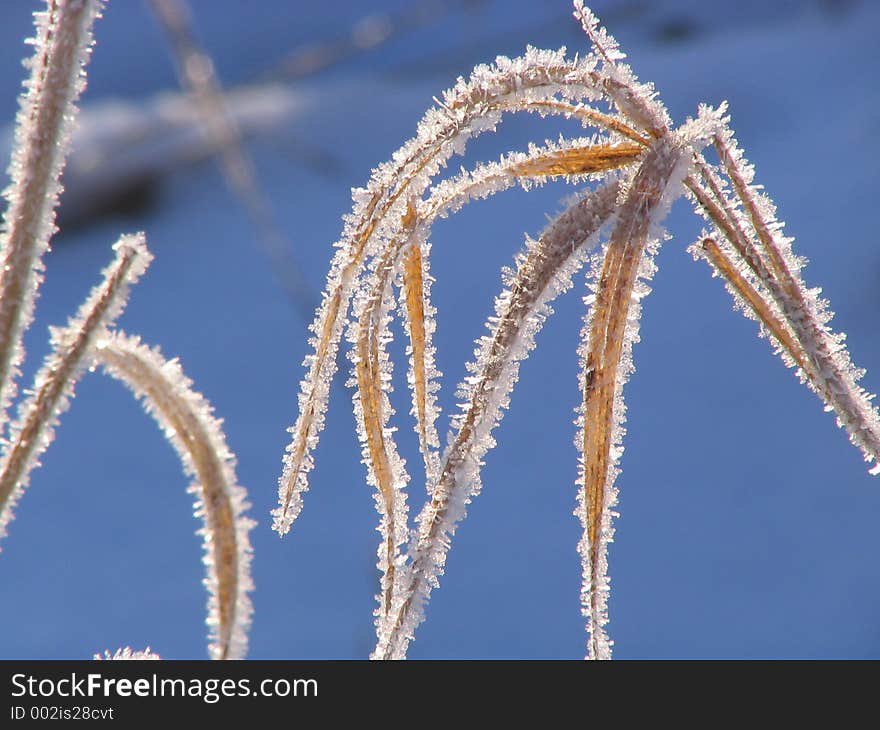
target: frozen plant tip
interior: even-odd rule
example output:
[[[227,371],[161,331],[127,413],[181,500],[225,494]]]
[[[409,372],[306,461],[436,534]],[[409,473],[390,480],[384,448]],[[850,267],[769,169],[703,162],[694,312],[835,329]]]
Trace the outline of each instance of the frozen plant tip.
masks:
[[[528,50],[520,59],[498,58],[493,66],[478,66],[467,80],[461,78],[423,118],[415,137],[375,170],[366,188],[354,190],[354,208],[346,219],[316,318],[299,399],[299,412],[283,464],[273,528],[284,535],[300,513],[343,333],[351,344],[354,413],[364,461],[380,515],[379,567],[382,575],[376,613],[377,643],[373,658],[404,658],[432,591],[438,585],[456,527],[480,489],[480,470],[517,378],[518,366],[534,345],[534,335],[551,312],[549,301],[572,286],[572,277],[583,265],[588,267],[585,322],[581,333],[577,446],[579,457],[576,516],[581,520],[582,604],[588,632],[586,656],[610,659],[613,643],[608,634],[608,544],[612,539],[626,413],[623,386],[633,371],[632,347],[637,341],[642,302],[655,269],[653,256],[665,235],[661,225],[674,198],[685,194],[711,227],[690,250],[724,280],[740,309],[758,321],[788,366],[821,397],[877,474],[880,469],[880,418],[858,381],[862,373],[851,364],[842,336],[829,330],[830,311],[800,277],[804,261],[793,253],[769,198],[752,182],[753,171],[735,144],[724,104],[716,110],[700,104],[697,115],[676,129],[651,85],[637,81],[617,43],[580,0],[574,1],[574,14],[593,46],[590,54],[570,60],[563,51]],[[434,220],[515,185],[527,188],[554,178],[600,184],[582,193],[517,260],[516,270],[505,272],[504,285],[458,394],[462,410],[451,418],[451,437],[442,451],[437,433],[439,373],[435,366],[435,310],[431,302],[430,233]],[[515,111],[567,117],[595,130],[594,136],[532,147],[445,179],[438,179],[448,160],[479,134],[494,130],[504,115]],[[412,524],[407,506],[408,474],[396,444],[390,400],[393,364],[387,350],[394,316],[403,318],[415,428],[422,453],[427,500]]]

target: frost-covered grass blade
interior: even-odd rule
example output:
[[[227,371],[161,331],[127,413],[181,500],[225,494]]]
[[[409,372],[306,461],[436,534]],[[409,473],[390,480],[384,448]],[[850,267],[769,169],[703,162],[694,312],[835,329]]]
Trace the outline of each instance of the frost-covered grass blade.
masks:
[[[28,475],[54,437],[54,430],[61,413],[68,407],[76,379],[91,360],[95,340],[119,315],[127,299],[128,287],[142,275],[152,258],[146,248],[143,233],[132,236],[124,236],[114,246],[116,258],[103,272],[103,282],[96,287],[66,327],[53,329],[51,337],[53,349],[36,375],[32,389],[20,406],[18,419],[11,426],[9,444],[0,459],[0,538],[5,536],[13,509],[28,481]]]
[[[96,358],[107,373],[127,385],[155,419],[179,455],[185,472],[195,479],[189,490],[196,496],[195,515],[203,520],[202,534],[207,574],[205,583],[209,593],[208,618],[210,637],[209,653],[213,659],[241,659],[247,652],[247,637],[253,610],[248,593],[254,588],[250,570],[252,555],[249,533],[255,523],[244,514],[248,507],[246,490],[238,484],[235,472],[236,459],[227,446],[220,422],[214,417],[212,407],[202,395],[196,391],[176,360],[166,360],[158,350],[143,345],[138,338],[116,332],[106,335],[97,345]]]
[[[15,382],[23,356],[22,335],[31,323],[37,290],[42,280],[43,258],[55,229],[55,212],[61,187],[60,182],[76,112],[75,102],[86,84],[83,69],[89,58],[92,38],[91,28],[102,7],[100,0],[51,0],[43,12],[36,13],[36,33],[32,42],[35,54],[26,64],[30,71],[16,120],[14,147],[9,169],[11,182],[4,192],[7,205],[0,234],[0,398],[0,427],[5,427],[7,410],[16,393]]]
[[[612,537],[612,508],[616,502],[615,482],[623,446],[625,411],[622,387],[634,368],[631,349],[638,336],[640,300],[649,290],[638,281],[650,278],[655,268],[651,257],[661,237],[659,223],[677,193],[687,168],[689,149],[671,134],[657,141],[646,154],[619,207],[617,223],[606,247],[600,270],[595,277],[595,294],[589,298],[590,310],[585,329],[586,341],[583,346],[581,381],[582,402],[579,439],[581,469],[578,514],[585,529],[579,549],[583,560],[583,579],[582,598],[590,635],[588,657],[600,659],[610,658],[610,643],[605,633],[608,585],[607,568],[607,546]]]

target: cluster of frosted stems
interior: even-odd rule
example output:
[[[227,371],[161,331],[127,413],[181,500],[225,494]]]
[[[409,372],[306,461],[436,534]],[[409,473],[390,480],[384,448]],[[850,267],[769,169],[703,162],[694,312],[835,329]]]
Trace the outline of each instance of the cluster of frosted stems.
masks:
[[[480,66],[443,95],[419,124],[416,136],[376,169],[366,187],[354,191],[354,211],[346,217],[314,324],[299,397],[299,412],[284,459],[273,529],[285,535],[300,513],[343,337],[350,345],[354,413],[364,461],[380,519],[379,568],[382,576],[375,614],[377,642],[373,658],[404,658],[432,591],[438,584],[455,529],[481,487],[480,470],[517,379],[519,363],[527,356],[556,296],[571,288],[577,271],[587,268],[586,308],[579,352],[577,516],[582,524],[582,604],[588,632],[587,657],[610,658],[612,643],[607,634],[608,559],[625,420],[623,386],[633,371],[632,346],[638,339],[641,302],[655,269],[653,257],[665,236],[661,223],[674,199],[684,193],[708,225],[690,251],[724,280],[738,307],[756,320],[782,358],[824,401],[876,472],[880,455],[880,422],[839,335],[829,330],[827,305],[800,279],[804,261],[793,253],[770,200],[753,182],[753,169],[736,145],[725,108],[699,107],[696,117],[675,128],[651,86],[636,79],[615,42],[580,0],[573,11],[591,42],[592,53],[572,60],[563,51],[528,49],[522,57]],[[441,447],[437,429],[439,376],[435,363],[435,311],[431,302],[430,239],[433,222],[470,202],[518,185],[527,188],[557,177],[572,183],[593,182],[517,258],[515,270],[504,271],[503,287],[457,393],[460,410],[452,415],[450,440]],[[567,116],[594,130],[592,136],[533,147],[439,180],[451,156],[463,153],[469,140],[496,127],[507,113]],[[392,362],[387,351],[394,316],[401,316],[408,341],[408,371],[414,426],[421,449],[427,498],[411,524],[406,489],[410,479],[395,442],[391,404]]]
[[[877,474],[880,469],[880,419],[844,346],[843,335],[830,331],[827,304],[800,278],[804,261],[794,254],[771,201],[753,181],[753,170],[733,138],[725,108],[699,107],[697,115],[676,128],[650,85],[637,81],[614,40],[579,0],[574,11],[593,47],[581,58],[529,48],[522,57],[480,66],[446,93],[421,121],[415,137],[375,170],[366,188],[354,190],[354,211],[347,217],[314,323],[291,441],[285,455],[273,528],[284,535],[300,513],[342,341],[348,341],[354,412],[369,484],[374,488],[380,534],[375,658],[404,658],[441,575],[455,530],[481,488],[480,471],[519,374],[556,297],[573,287],[576,274],[586,268],[585,316],[579,345],[578,470],[575,513],[581,522],[582,600],[589,658],[610,658],[612,643],[607,633],[608,561],[626,412],[622,389],[633,371],[632,350],[667,211],[678,195],[687,195],[708,226],[689,250],[724,281],[738,308],[754,319],[788,367],[822,399]],[[18,394],[23,334],[31,322],[54,224],[62,171],[91,45],[91,28],[100,11],[100,0],[49,0],[37,19],[34,52],[19,111],[0,246],[0,424],[3,428],[0,462],[0,538],[5,536],[30,474],[50,442],[79,376],[96,365],[128,386],[169,437],[191,479],[207,568],[209,655],[219,659],[244,657],[252,611],[247,493],[235,475],[235,460],[209,403],[195,390],[178,363],[115,327],[132,286],[152,260],[142,234],[121,236],[102,278],[66,326],[51,329],[52,349],[29,388]],[[470,202],[518,185],[526,188],[552,179],[588,184],[503,273],[503,284],[458,394],[459,410],[451,415],[450,438],[441,446],[430,263],[432,225]],[[522,112],[571,118],[592,130],[592,135],[546,143],[441,179],[450,157],[463,153],[470,139],[496,128],[506,114]],[[406,490],[410,479],[395,442],[391,401],[390,322],[399,315],[405,326],[412,417],[422,456],[427,498],[411,522]],[[101,655],[108,659],[158,658],[154,652],[123,649]]]

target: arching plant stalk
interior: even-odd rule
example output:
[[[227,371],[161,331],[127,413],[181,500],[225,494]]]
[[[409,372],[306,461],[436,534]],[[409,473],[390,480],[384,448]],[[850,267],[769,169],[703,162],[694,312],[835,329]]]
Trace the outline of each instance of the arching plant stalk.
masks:
[[[209,652],[212,659],[241,659],[247,652],[247,637],[253,610],[248,593],[253,589],[250,567],[252,556],[249,533],[255,523],[244,514],[248,507],[246,490],[238,484],[235,472],[235,457],[228,448],[220,423],[213,415],[211,406],[201,394],[195,391],[176,360],[166,360],[159,351],[143,345],[138,338],[115,331],[104,336],[97,344],[96,357],[107,373],[129,387],[166,435],[180,457],[185,472],[195,480],[188,490],[196,496],[195,515],[203,520],[202,534],[207,574],[205,583],[209,593],[208,606]]]

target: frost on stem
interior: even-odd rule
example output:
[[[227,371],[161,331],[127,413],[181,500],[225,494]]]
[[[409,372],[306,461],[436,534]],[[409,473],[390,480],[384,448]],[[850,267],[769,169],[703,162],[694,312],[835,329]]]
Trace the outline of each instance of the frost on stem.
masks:
[[[30,42],[34,47],[34,55],[26,64],[30,70],[17,117],[12,157],[8,170],[11,181],[4,193],[7,205],[0,234],[0,398],[0,427],[5,425],[7,412],[16,390],[15,382],[23,356],[22,335],[32,321],[37,290],[42,280],[43,258],[54,230],[55,210],[61,188],[59,180],[64,165],[76,111],[75,101],[85,86],[84,67],[90,55],[92,25],[103,4],[97,0],[48,0],[46,10],[36,14],[36,35]]]
[[[32,388],[20,405],[18,417],[10,429],[10,441],[0,460],[0,538],[5,536],[15,506],[28,482],[30,472],[37,464],[39,458],[51,442],[60,414],[67,409],[76,380],[92,358],[95,339],[121,312],[127,300],[129,287],[144,273],[152,258],[146,247],[143,234],[122,236],[114,246],[117,258],[103,271],[103,282],[97,286],[64,328],[50,328],[52,350],[37,373]]]
[[[844,343],[845,335],[833,332],[828,325],[833,315],[828,306],[828,302],[820,297],[821,290],[808,288],[801,277],[801,271],[806,261],[791,250],[792,239],[782,234],[783,223],[776,219],[774,203],[752,183],[754,168],[746,161],[731,132],[726,129],[715,134],[715,146],[742,208],[749,235],[755,242],[754,246],[772,276],[768,289],[803,350],[806,367],[801,372],[812,389],[826,402],[826,409],[835,411],[838,425],[846,430],[852,443],[861,450],[866,461],[873,463],[870,473],[880,475],[880,415],[871,403],[874,396],[857,385],[865,371],[854,366]]]
[[[589,309],[582,336],[580,382],[583,401],[577,422],[579,431],[576,441],[580,454],[579,498],[576,512],[585,530],[579,546],[583,571],[582,602],[590,636],[588,658],[607,659],[611,654],[611,644],[604,629],[607,619],[607,597],[609,586],[607,571],[607,545],[613,538],[612,520],[617,491],[615,486],[624,432],[625,410],[622,387],[633,371],[632,346],[637,340],[642,298],[650,291],[644,281],[650,279],[655,270],[653,256],[663,235],[660,222],[680,189],[687,171],[691,150],[672,134],[655,143],[646,155],[619,205],[617,223],[601,258],[597,257],[591,277],[593,294],[585,299]]]
[[[489,334],[478,340],[475,361],[467,366],[471,374],[459,388],[464,410],[453,421],[455,434],[445,452],[438,477],[431,490],[432,497],[418,517],[419,528],[410,551],[413,557],[406,590],[395,603],[395,620],[387,636],[382,637],[373,656],[377,658],[403,658],[416,627],[424,619],[424,605],[442,573],[451,538],[459,521],[464,517],[467,505],[480,489],[479,471],[486,453],[495,443],[491,434],[509,403],[510,393],[518,377],[519,364],[534,346],[534,338],[552,311],[548,303],[570,287],[572,276],[584,262],[589,249],[597,243],[600,230],[612,217],[618,191],[618,184],[612,181],[596,191],[584,196],[553,222],[537,241],[532,241],[517,262],[517,271],[505,274],[506,289],[495,301],[495,313],[486,324]]]
[[[211,659],[237,659],[246,656],[247,640],[253,609],[248,593],[254,589],[250,569],[252,557],[249,533],[255,523],[244,514],[248,508],[246,489],[238,484],[235,472],[236,459],[227,446],[220,422],[214,415],[210,403],[194,389],[177,360],[166,360],[159,351],[143,345],[138,338],[118,332],[106,334],[97,344],[95,356],[107,373],[126,384],[144,404],[146,410],[156,421],[177,452],[187,474],[195,480],[188,490],[196,496],[195,515],[204,521],[199,533],[203,537],[204,563],[207,569],[209,648]]]
[[[401,564],[399,547],[406,542],[408,513],[404,488],[409,479],[403,459],[399,456],[388,421],[393,412],[389,398],[392,376],[392,365],[386,346],[392,335],[388,325],[391,318],[390,310],[394,302],[390,281],[395,262],[395,250],[378,262],[374,275],[375,281],[368,297],[362,304],[356,325],[352,323],[349,338],[354,346],[350,354],[354,371],[353,384],[357,386],[353,396],[354,412],[369,483],[376,487],[376,503],[380,516],[379,532],[383,536],[379,550],[379,568],[382,573],[381,590],[376,616],[377,631],[381,635],[399,582],[397,568]],[[415,210],[410,208],[404,226],[409,226],[415,221]]]

